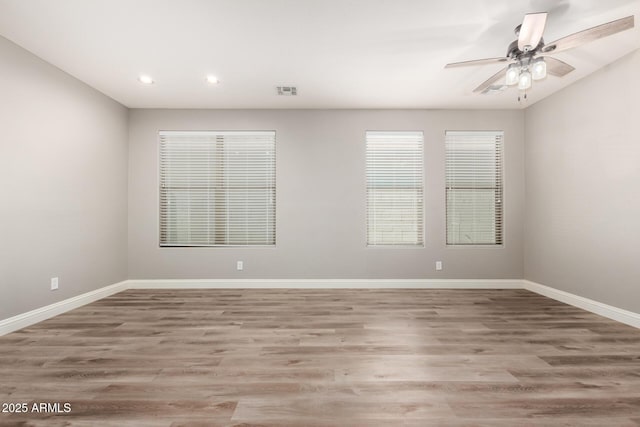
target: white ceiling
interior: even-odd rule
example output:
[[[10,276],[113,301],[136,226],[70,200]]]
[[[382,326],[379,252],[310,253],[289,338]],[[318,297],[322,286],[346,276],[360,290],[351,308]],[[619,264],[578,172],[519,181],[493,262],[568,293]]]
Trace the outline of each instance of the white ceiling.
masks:
[[[0,0],[0,34],[130,108],[524,108],[640,47],[640,0],[243,0]],[[550,11],[544,40],[551,41],[577,31],[629,15],[636,15],[636,28],[557,55],[577,69],[562,79],[553,77],[534,83],[527,105],[517,103],[517,89],[489,95],[471,94],[474,88],[501,68],[501,64],[444,70],[445,63],[505,55],[508,44],[515,39],[514,30],[527,12]],[[279,85],[297,85],[298,97],[277,97],[275,87]],[[141,72],[151,75],[157,83],[143,87],[136,79]],[[214,74],[222,81],[216,87],[205,84],[205,75]]]

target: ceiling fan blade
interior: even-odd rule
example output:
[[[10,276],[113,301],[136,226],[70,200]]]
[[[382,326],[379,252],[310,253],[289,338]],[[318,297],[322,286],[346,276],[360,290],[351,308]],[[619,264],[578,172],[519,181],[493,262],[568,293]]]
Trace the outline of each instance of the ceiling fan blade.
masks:
[[[445,68],[449,68],[469,66],[473,66],[490,64],[497,63],[506,62],[510,59],[505,57],[498,58],[490,58],[475,60],[451,63],[445,65]]]
[[[540,42],[546,25],[547,16],[547,12],[542,12],[540,13],[534,13],[526,14],[519,31],[518,44],[518,49],[524,52],[532,50],[536,48]]]
[[[605,37],[609,36],[634,27],[634,16],[632,15],[611,22],[600,25],[575,33],[560,39],[546,45],[542,48],[542,52],[547,53],[554,53],[574,48],[586,43]]]
[[[495,83],[501,80],[501,79],[504,80],[506,76],[507,66],[499,71],[491,77],[478,86],[473,92],[478,93],[482,92],[490,86]]]
[[[562,77],[567,74],[571,72],[576,69],[574,67],[562,61],[555,58],[549,57],[545,57],[545,61],[547,65],[547,73],[554,76],[558,77]]]

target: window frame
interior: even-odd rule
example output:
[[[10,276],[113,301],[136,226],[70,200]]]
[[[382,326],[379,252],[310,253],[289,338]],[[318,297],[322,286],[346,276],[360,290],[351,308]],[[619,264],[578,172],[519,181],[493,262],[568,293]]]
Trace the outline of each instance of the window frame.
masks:
[[[156,194],[157,196],[156,205],[158,209],[157,219],[158,245],[159,249],[184,248],[258,248],[271,249],[276,247],[277,243],[277,161],[277,131],[272,129],[264,130],[240,130],[236,129],[230,130],[170,130],[162,129],[157,131],[157,181],[156,186],[157,190]],[[167,134],[173,133],[178,134],[186,133],[219,135],[238,133],[273,134],[273,166],[272,170],[273,176],[273,242],[268,244],[251,244],[230,243],[202,244],[198,243],[188,244],[167,244],[162,242],[162,167],[161,162],[162,156],[161,137],[162,133]]]
[[[370,129],[365,131],[364,140],[365,173],[364,176],[365,198],[365,227],[364,232],[365,236],[365,247],[373,249],[419,249],[424,248],[426,244],[425,203],[425,184],[426,180],[425,161],[425,132],[422,130],[409,130],[405,129],[399,130],[374,130]],[[369,170],[367,158],[368,153],[367,146],[368,140],[367,138],[369,133],[378,133],[399,134],[403,133],[412,134],[420,134],[420,157],[421,169],[420,173],[421,183],[421,191],[420,195],[421,211],[419,227],[421,231],[417,235],[419,239],[419,243],[414,244],[406,243],[396,243],[380,244],[370,243],[369,236]]]
[[[445,246],[452,249],[459,248],[478,248],[485,249],[504,248],[506,239],[505,231],[506,217],[505,201],[506,187],[505,172],[506,164],[505,151],[506,147],[505,142],[505,136],[506,132],[504,130],[486,129],[477,129],[473,130],[465,129],[447,129],[444,134],[445,149],[444,152],[445,156],[444,181],[445,224],[444,231]],[[492,133],[496,135],[500,135],[500,161],[499,173],[501,185],[500,204],[500,225],[499,229],[500,243],[449,243],[449,222],[448,193],[449,189],[447,183],[447,134],[451,132],[466,133]],[[494,216],[494,224],[497,222]]]

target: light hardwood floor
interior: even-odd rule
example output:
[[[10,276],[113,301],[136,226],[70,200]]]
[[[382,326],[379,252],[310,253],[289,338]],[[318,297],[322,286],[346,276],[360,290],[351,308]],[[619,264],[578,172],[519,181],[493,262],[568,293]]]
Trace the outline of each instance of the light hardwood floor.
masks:
[[[206,426],[561,426],[640,426],[640,331],[581,310],[523,290],[129,290],[0,338],[0,403],[69,402],[73,411],[67,414],[0,414],[0,425],[157,426],[201,425]]]

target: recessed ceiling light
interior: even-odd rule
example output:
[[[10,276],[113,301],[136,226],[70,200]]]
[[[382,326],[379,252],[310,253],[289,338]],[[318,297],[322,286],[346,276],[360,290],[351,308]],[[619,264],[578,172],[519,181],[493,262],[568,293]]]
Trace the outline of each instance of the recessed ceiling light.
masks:
[[[146,85],[150,85],[154,83],[154,80],[148,75],[140,75],[138,78],[139,82]]]
[[[218,84],[219,82],[218,78],[216,76],[212,75],[207,75],[206,80],[208,83],[213,84]]]

